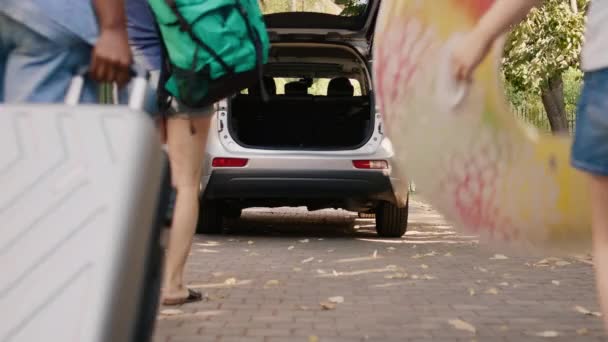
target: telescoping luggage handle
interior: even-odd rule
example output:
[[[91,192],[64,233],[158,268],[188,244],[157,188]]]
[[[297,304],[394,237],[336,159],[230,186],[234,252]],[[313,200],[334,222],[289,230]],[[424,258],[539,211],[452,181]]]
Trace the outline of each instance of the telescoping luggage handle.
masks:
[[[142,68],[137,66],[132,67],[133,77],[131,81],[130,86],[128,105],[131,109],[137,110],[141,110],[145,107],[146,94],[148,90],[148,71]],[[79,70],[79,71],[72,79],[65,97],[65,104],[70,105],[75,105],[79,104],[82,92],[84,86],[86,74],[90,68],[86,67]]]

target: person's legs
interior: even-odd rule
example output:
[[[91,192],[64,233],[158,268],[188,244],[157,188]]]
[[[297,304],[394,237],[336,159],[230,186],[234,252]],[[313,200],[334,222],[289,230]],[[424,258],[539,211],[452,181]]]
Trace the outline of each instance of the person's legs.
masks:
[[[593,255],[596,274],[596,280],[598,295],[603,314],[605,327],[608,331],[608,95],[608,68],[602,70],[586,73],[578,109],[575,138],[572,151],[572,165],[590,175],[590,189],[592,213]]]
[[[4,61],[4,77],[3,102],[27,102],[50,103],[63,101],[72,78],[79,68],[87,66],[90,57],[91,47],[83,41],[69,33],[59,39],[50,39],[39,34],[26,26],[3,15],[3,29],[8,30],[5,35],[4,44],[12,46]],[[96,97],[95,87],[88,83],[83,90],[83,97],[88,102],[95,101]]]
[[[591,176],[590,184],[591,188],[592,221],[593,237],[593,257],[596,276],[596,281],[598,292],[598,296],[603,314],[605,318],[608,314],[608,177],[602,176]],[[604,326],[608,331],[608,321],[604,318]]]
[[[204,115],[194,116],[189,119],[177,116],[170,117],[167,122],[167,136],[168,150],[171,167],[173,185],[177,194],[172,224],[169,233],[169,239],[165,262],[163,296],[163,304],[169,304],[178,303],[187,297],[189,293],[183,282],[184,270],[191,246],[198,218],[200,182],[204,155],[211,117],[212,109],[210,107]]]

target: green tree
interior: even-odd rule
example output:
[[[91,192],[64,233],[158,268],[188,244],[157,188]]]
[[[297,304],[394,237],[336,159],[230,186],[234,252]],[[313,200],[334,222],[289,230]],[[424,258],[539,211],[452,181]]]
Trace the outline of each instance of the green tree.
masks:
[[[507,39],[503,61],[503,69],[506,80],[514,90],[530,94],[540,95],[545,109],[552,132],[568,132],[568,122],[564,99],[564,88],[563,75],[567,70],[579,67],[579,56],[583,39],[584,25],[584,16],[589,0],[545,0],[543,6],[532,11],[528,17],[511,32]]]

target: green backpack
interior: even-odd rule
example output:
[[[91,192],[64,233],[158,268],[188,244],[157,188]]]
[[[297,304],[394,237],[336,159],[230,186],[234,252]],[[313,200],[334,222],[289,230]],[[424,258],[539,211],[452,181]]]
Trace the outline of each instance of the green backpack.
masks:
[[[148,0],[158,22],[169,64],[165,77],[161,77],[159,88],[163,88],[187,106],[197,108],[209,105],[252,85],[258,80],[261,84],[262,69],[268,58],[269,42],[265,24],[257,0]],[[267,97],[262,85],[263,98]]]

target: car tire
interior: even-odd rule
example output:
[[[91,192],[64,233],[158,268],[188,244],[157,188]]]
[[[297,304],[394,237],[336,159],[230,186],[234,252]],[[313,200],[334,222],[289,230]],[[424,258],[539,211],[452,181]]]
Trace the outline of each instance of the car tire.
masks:
[[[197,234],[218,234],[222,232],[223,228],[223,223],[222,206],[218,202],[212,201],[200,201],[198,222],[196,230]]]
[[[242,213],[242,209],[240,208],[230,207],[226,207],[223,212],[223,216],[229,219],[238,219],[241,217]]]
[[[400,208],[393,204],[388,202],[381,202],[376,210],[376,229],[377,233],[380,237],[397,238],[402,237],[407,231],[409,208],[409,199],[404,208]]]

